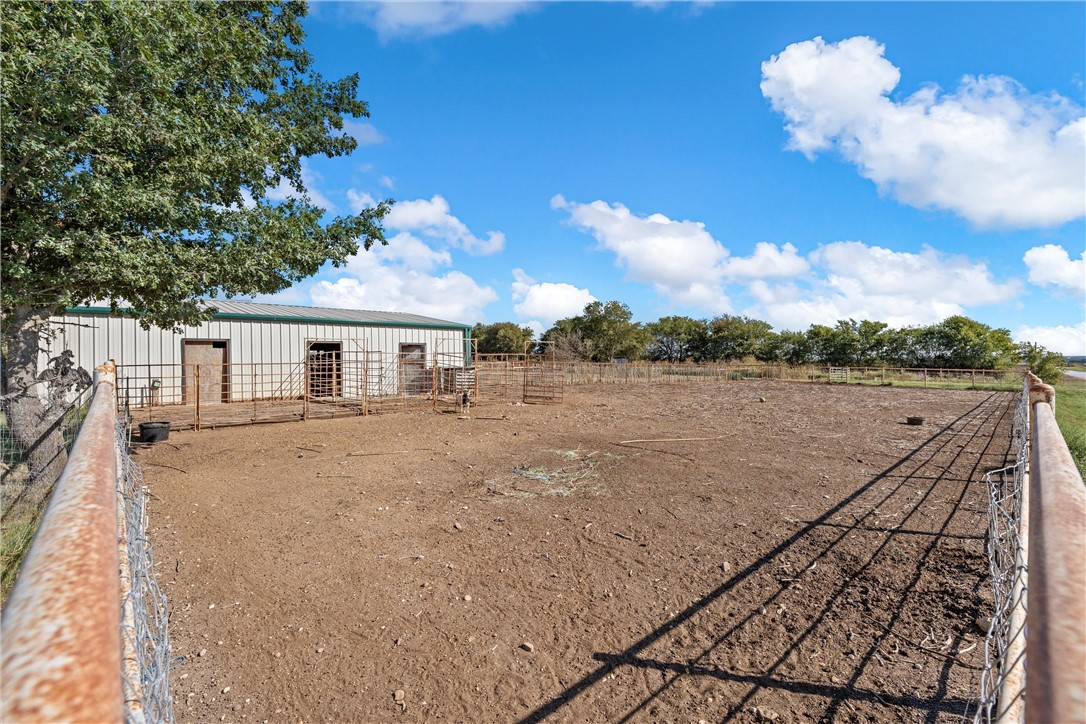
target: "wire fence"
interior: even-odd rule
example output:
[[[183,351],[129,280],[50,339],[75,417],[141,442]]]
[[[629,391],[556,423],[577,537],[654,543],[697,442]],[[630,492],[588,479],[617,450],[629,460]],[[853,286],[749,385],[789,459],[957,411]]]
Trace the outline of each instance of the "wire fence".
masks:
[[[63,460],[52,461],[42,466],[44,472],[35,472],[30,469],[27,453],[15,438],[5,414],[0,412],[0,482],[3,486],[3,517],[5,524],[14,516],[38,514],[46,502],[63,466]],[[86,387],[69,405],[56,423],[64,443],[57,446],[55,455],[66,457],[78,434],[93,396],[93,387]]]
[[[168,611],[166,599],[155,575],[153,549],[147,534],[148,521],[147,510],[148,491],[144,485],[142,471],[130,456],[130,428],[124,420],[118,420],[116,431],[118,462],[118,483],[122,506],[121,524],[126,545],[122,553],[122,562],[126,561],[122,584],[123,593],[122,636],[125,647],[124,684],[127,722],[173,722],[172,699],[169,686],[169,672],[174,664],[168,628]]]
[[[677,362],[591,362],[558,360],[558,372],[565,384],[572,385],[591,383],[631,384],[648,383],[688,383],[751,380],[758,379],[888,386],[1015,390],[1021,385],[1022,371],[1014,368],[994,370],[928,368],[862,367],[839,367],[774,363],[719,362],[707,363]]]
[[[985,641],[985,662],[981,677],[980,694],[973,720],[975,724],[985,724],[995,721],[1021,721],[1023,717],[1025,684],[1024,660],[1027,581],[1026,550],[1026,508],[1028,463],[1030,451],[1030,404],[1028,386],[1020,397],[1015,413],[1012,436],[1017,459],[1014,465],[986,473],[985,479],[989,492],[989,523],[987,547],[993,596],[993,608]]]

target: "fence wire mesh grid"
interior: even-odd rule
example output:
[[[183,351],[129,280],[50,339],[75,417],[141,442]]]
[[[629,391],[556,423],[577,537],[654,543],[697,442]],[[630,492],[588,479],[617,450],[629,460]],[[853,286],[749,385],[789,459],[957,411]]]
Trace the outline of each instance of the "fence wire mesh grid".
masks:
[[[125,676],[126,721],[134,724],[138,722],[173,722],[173,708],[169,685],[169,671],[176,662],[172,657],[168,626],[167,602],[155,575],[152,545],[147,535],[147,489],[143,483],[142,471],[130,456],[129,426],[121,419],[117,426],[117,439],[120,493],[123,500],[123,524],[127,542],[129,586],[123,605],[122,633],[127,643],[129,655],[135,658],[134,666],[126,667]]]
[[[0,411],[0,482],[4,483],[3,512],[5,521],[13,514],[29,509],[32,514],[38,512],[45,504],[63,466],[64,458],[71,449],[82,425],[93,396],[93,387],[87,387],[69,404],[57,421],[57,428],[63,437],[63,445],[57,447],[58,465],[46,464],[42,472],[37,473],[28,467],[27,455],[11,430],[5,413]]]
[[[973,721],[978,724],[996,721],[1016,709],[1020,711],[1024,705],[1025,677],[1024,665],[1027,570],[1022,532],[1023,500],[1029,457],[1029,394],[1026,388],[1019,399],[1014,418],[1013,437],[1016,459],[1015,465],[986,473],[985,478],[989,492],[989,526],[987,543],[993,599],[993,608],[985,643],[985,662],[981,677],[980,693]]]

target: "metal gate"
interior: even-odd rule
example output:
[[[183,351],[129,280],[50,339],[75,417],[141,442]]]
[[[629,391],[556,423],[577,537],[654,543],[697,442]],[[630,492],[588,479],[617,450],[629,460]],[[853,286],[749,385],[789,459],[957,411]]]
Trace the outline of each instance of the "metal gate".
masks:
[[[562,403],[563,379],[559,372],[556,360],[552,355],[526,355],[523,370],[523,389],[522,400],[526,403]]]

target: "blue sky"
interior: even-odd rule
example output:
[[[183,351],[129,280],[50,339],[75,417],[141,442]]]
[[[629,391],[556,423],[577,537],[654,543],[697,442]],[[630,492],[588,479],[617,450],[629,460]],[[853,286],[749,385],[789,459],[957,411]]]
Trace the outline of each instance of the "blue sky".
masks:
[[[306,22],[308,48],[325,78],[358,72],[372,118],[347,125],[361,145],[351,157],[307,161],[307,192],[335,216],[388,197],[398,201],[386,224],[389,246],[361,253],[344,268],[330,269],[265,301],[412,312],[469,323],[513,321],[541,331],[593,299],[625,301],[640,322],[678,313],[704,319],[726,312],[764,318],[781,331],[848,318],[882,320],[894,326],[929,324],[959,312],[1067,354],[1086,354],[1086,96],[1086,3],[498,3],[315,3]]]

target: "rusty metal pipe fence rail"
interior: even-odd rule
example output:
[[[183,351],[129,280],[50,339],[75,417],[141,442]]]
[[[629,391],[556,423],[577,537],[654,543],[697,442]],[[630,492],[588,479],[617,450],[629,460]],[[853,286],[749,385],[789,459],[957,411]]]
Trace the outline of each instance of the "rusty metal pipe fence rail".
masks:
[[[1026,721],[1086,722],[1086,489],[1055,419],[1056,392],[1034,375],[1028,376],[1031,413],[1029,485],[1028,548],[1029,582],[1027,620],[1028,633],[1026,647]]]
[[[990,493],[988,547],[994,603],[985,645],[985,664],[974,722],[1086,722],[1086,489],[1055,420],[1055,390],[1030,373],[1026,375],[1015,418],[1014,435],[1017,454],[1015,465],[985,474]]]
[[[93,399],[3,613],[2,705],[0,719],[5,722],[116,722],[173,721],[167,678],[169,656],[165,602],[153,576],[141,487],[133,489],[139,479],[121,441],[116,409],[114,365],[106,364],[96,370]]]

